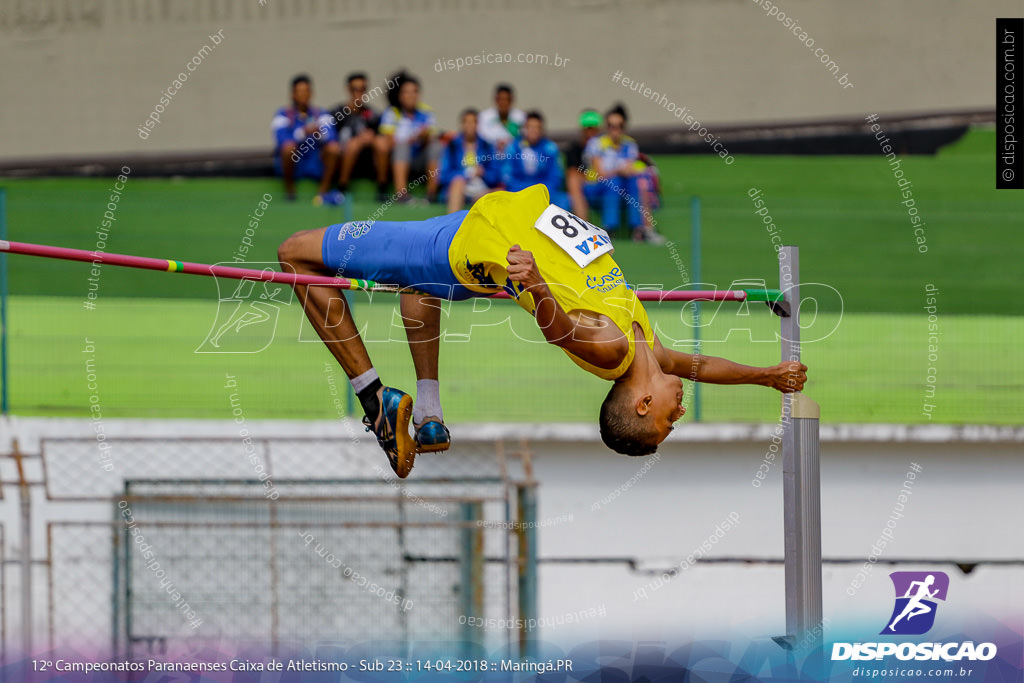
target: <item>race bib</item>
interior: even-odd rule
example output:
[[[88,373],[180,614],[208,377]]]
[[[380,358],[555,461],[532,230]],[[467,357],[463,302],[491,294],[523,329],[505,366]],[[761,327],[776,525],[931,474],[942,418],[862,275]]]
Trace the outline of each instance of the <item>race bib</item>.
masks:
[[[602,255],[614,251],[610,238],[604,230],[555,205],[550,205],[537,220],[534,227],[549,237],[555,244],[569,255],[582,269]]]

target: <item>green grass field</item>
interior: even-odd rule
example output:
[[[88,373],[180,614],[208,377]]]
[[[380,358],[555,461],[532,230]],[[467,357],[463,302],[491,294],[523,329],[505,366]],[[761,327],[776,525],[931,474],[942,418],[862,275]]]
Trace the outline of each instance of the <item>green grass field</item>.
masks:
[[[1024,410],[1024,364],[1015,346],[1024,325],[1014,287],[1024,253],[1022,203],[1017,193],[994,191],[993,132],[980,129],[933,158],[905,158],[902,165],[925,223],[928,253],[920,253],[893,177],[882,157],[740,157],[728,168],[715,157],[660,157],[665,200],[655,219],[688,265],[691,195],[703,198],[704,280],[725,288],[739,278],[778,280],[772,243],[746,192],[758,187],[785,242],[800,245],[802,281],[825,283],[840,294],[819,298],[819,315],[803,337],[829,336],[804,348],[812,379],[807,389],[824,407],[823,419],[834,422],[952,422],[1019,423]],[[10,366],[12,413],[27,415],[87,415],[90,403],[86,359],[95,358],[98,403],[106,416],[225,417],[230,414],[225,376],[234,375],[247,417],[332,418],[347,408],[347,382],[302,320],[296,301],[274,307],[280,319],[231,339],[228,350],[245,353],[197,353],[211,328],[225,320],[214,281],[204,278],[103,267],[95,310],[84,310],[88,265],[11,255]],[[477,313],[469,303],[453,305],[446,322],[450,336],[442,351],[443,392],[449,421],[593,421],[607,385],[575,369],[555,348],[514,338],[539,339],[530,320],[507,303]],[[255,233],[250,261],[274,261],[276,245],[291,232],[342,221],[342,211],[311,207],[309,185],[299,202],[286,203],[273,179],[130,179],[106,239],[106,251],[202,262],[231,261],[263,192],[275,196]],[[7,180],[9,239],[94,249],[111,182],[94,179]],[[704,352],[758,365],[777,361],[776,322],[764,309],[723,306],[703,334]],[[366,322],[371,354],[388,383],[411,386],[411,365],[400,328],[393,327],[393,299],[356,294],[357,315]],[[760,387],[704,387],[704,420],[771,420],[778,415],[778,399]],[[615,256],[632,282],[675,287],[685,283],[669,248],[619,242]],[[922,309],[926,282],[938,286],[939,344],[934,398],[926,398],[927,318]],[[663,335],[684,342],[690,335],[678,308],[660,304],[652,313]],[[393,207],[387,220],[415,219],[438,214],[439,208]],[[365,217],[377,207],[366,194],[355,202],[354,217]],[[936,406],[931,420],[921,413],[926,401]]]
[[[255,329],[221,348],[231,353],[197,353],[218,316],[217,302],[194,300],[109,299],[90,312],[67,298],[17,296],[12,300],[11,321],[34,321],[12,325],[12,401],[18,414],[85,415],[94,393],[104,416],[191,417],[230,417],[229,394],[237,391],[247,418],[335,418],[347,411],[348,393],[344,377],[306,322],[296,302],[282,307],[276,323]],[[1024,408],[1019,355],[1008,341],[1024,335],[1024,319],[1004,316],[944,316],[934,399],[925,399],[927,356],[921,351],[927,323],[921,316],[902,314],[823,314],[815,325],[828,337],[805,345],[803,357],[812,370],[807,392],[821,401],[827,421],[924,422],[923,403],[935,405],[933,421],[1015,423]],[[442,350],[443,401],[453,421],[593,421],[608,384],[576,369],[557,349],[545,344],[529,319],[507,301],[475,314],[470,304],[454,305],[444,319],[446,338]],[[705,352],[759,365],[777,362],[776,320],[763,308],[744,318],[725,306],[703,332]],[[370,352],[388,383],[411,387],[415,382],[404,333],[393,317],[394,305],[356,305]],[[778,417],[778,395],[762,387],[703,387],[705,421],[769,421]],[[677,310],[661,304],[651,315],[666,344],[673,330],[686,330]],[[96,390],[88,390],[90,371],[95,374]],[[230,374],[238,388],[224,389]],[[1015,375],[1004,372],[1017,362]]]

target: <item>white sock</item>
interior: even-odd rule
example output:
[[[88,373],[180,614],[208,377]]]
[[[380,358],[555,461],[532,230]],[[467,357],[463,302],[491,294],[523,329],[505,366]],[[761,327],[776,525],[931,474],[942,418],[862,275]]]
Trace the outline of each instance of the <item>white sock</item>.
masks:
[[[417,380],[416,392],[416,396],[413,413],[413,419],[414,423],[418,424],[422,422],[428,417],[435,416],[443,421],[443,415],[440,401],[438,380]]]
[[[371,369],[351,379],[350,381],[354,391],[357,394],[379,378],[376,369],[371,367]]]

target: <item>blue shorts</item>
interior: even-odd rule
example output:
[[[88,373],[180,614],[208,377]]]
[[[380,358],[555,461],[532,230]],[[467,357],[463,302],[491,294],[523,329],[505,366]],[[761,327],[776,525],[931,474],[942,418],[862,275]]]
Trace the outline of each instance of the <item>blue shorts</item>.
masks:
[[[323,174],[323,165],[317,148],[309,151],[302,155],[296,163],[294,169],[294,176],[295,180],[306,179],[320,180]],[[274,152],[274,161],[275,175],[281,177],[283,173],[280,147]]]
[[[462,300],[478,296],[460,283],[452,271],[449,259],[449,246],[468,211],[462,211],[422,221],[393,222],[375,221],[357,221],[327,226],[322,243],[323,264],[337,276],[372,280],[382,284],[391,284],[411,288],[429,295],[451,300]]]

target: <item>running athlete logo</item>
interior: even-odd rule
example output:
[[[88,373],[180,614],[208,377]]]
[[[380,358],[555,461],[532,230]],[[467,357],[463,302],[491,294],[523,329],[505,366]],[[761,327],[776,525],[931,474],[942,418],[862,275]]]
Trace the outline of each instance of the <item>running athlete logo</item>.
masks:
[[[348,222],[342,225],[338,232],[337,240],[344,240],[346,235],[350,235],[353,239],[357,239],[368,232],[373,225],[373,221],[356,221],[354,222]]]
[[[291,291],[289,287],[271,282],[248,279],[234,280],[217,277],[216,281],[219,293],[217,314],[208,334],[194,353],[257,353],[267,348],[274,339],[281,307],[291,304]],[[264,263],[252,264],[231,263],[232,266],[243,266],[274,270],[271,264]],[[219,290],[223,281],[226,290]]]
[[[945,601],[948,592],[949,578],[945,573],[937,571],[931,572],[892,572],[890,577],[894,585],[896,598],[894,608],[887,625],[880,634],[885,635],[922,635],[932,628],[936,615],[937,605],[936,600]]]

